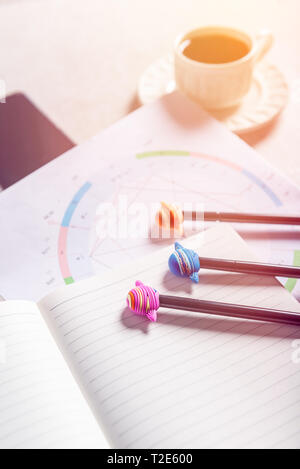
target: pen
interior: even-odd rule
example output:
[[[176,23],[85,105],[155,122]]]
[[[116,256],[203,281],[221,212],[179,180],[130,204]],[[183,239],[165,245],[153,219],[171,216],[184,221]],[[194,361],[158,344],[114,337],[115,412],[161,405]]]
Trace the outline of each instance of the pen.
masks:
[[[243,212],[201,211],[193,211],[183,210],[176,205],[165,202],[161,202],[161,207],[156,217],[157,222],[160,227],[174,230],[182,234],[183,232],[183,224],[185,220],[196,221],[217,221],[222,222],[245,223],[267,224],[284,225],[300,225],[300,214],[287,215],[277,214],[270,214]]]
[[[183,297],[165,295],[161,295],[156,289],[145,285],[141,282],[137,281],[135,287],[129,291],[127,298],[127,306],[135,313],[142,316],[146,316],[151,321],[156,321],[158,308],[165,308],[214,315],[235,318],[266,322],[288,324],[300,326],[300,313],[262,307],[234,304]]]
[[[205,211],[201,214],[197,212],[193,211],[183,211],[183,216],[185,220],[197,220],[201,215],[204,219],[204,221],[221,221],[226,222],[249,223],[274,224],[300,225],[300,215],[286,215],[264,214],[253,213],[225,212],[221,212]]]
[[[183,277],[188,277],[193,281],[198,282],[199,272],[200,268],[248,274],[273,276],[295,278],[300,278],[300,267],[295,266],[271,264],[254,262],[203,257],[199,256],[195,251],[185,248],[177,242],[175,244],[175,250],[169,259],[169,270],[175,275]]]

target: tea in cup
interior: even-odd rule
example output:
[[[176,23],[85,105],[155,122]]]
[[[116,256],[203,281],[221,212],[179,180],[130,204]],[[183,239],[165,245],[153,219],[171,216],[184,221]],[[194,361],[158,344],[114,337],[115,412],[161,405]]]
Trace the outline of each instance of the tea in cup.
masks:
[[[273,35],[268,31],[263,31],[255,39],[244,32],[232,28],[217,26],[210,26],[196,29],[180,36],[175,42],[175,77],[178,88],[189,97],[207,109],[221,109],[236,106],[248,92],[251,85],[255,64],[261,59],[270,48],[273,42]]]

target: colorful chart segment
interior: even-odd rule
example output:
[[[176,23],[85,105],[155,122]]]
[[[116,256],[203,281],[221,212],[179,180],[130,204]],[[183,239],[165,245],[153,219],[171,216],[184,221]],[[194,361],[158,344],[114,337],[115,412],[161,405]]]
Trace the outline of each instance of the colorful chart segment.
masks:
[[[238,171],[247,177],[251,180],[265,192],[272,200],[276,206],[281,206],[282,203],[273,191],[260,179],[253,173],[243,168],[236,164],[218,157],[213,156],[195,152],[177,151],[173,151],[156,151],[140,153],[137,156],[138,159],[141,159],[149,157],[162,156],[187,156],[199,158],[203,158],[226,166]]]
[[[74,283],[75,281],[70,271],[68,260],[67,252],[67,248],[68,234],[71,221],[75,211],[82,199],[92,186],[91,182],[86,182],[79,190],[75,195],[68,207],[65,213],[61,226],[59,235],[58,248],[58,253],[60,269],[65,283],[67,285]]]
[[[297,281],[297,279],[291,278],[289,279],[288,279],[285,285],[285,288],[290,292],[292,292],[296,285]],[[296,267],[300,267],[300,250],[296,250],[294,253],[293,265]]]

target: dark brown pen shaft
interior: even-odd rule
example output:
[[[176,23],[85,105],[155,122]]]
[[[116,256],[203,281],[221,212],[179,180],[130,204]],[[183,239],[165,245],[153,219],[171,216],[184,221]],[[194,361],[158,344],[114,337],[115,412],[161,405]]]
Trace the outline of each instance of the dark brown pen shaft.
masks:
[[[228,271],[240,273],[262,275],[275,276],[295,278],[300,278],[300,267],[281,265],[261,263],[222,259],[215,258],[199,257],[200,264],[200,268],[216,270]]]
[[[185,220],[195,220],[214,221],[245,223],[277,224],[296,225],[300,225],[300,215],[279,215],[263,214],[247,213],[225,212],[204,211],[204,212],[187,211],[183,211],[183,215]]]
[[[300,326],[300,313],[257,307],[233,304],[211,301],[164,295],[159,295],[160,307],[206,314],[251,320],[267,322],[288,324]]]

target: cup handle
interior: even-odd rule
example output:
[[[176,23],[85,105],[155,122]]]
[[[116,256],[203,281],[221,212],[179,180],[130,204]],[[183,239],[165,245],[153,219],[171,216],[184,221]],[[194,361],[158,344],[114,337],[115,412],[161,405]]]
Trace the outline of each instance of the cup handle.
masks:
[[[269,50],[273,44],[274,38],[272,33],[268,30],[263,30],[257,35],[256,40],[256,42],[254,48],[254,58],[255,62],[256,62],[260,61]]]

